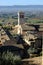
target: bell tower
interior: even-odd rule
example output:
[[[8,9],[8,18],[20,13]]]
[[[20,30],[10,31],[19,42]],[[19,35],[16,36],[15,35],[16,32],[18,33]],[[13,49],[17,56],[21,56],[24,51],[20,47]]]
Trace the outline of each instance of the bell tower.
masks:
[[[24,14],[24,12],[18,12],[18,24],[22,25],[25,21]]]
[[[23,24],[24,20],[24,13],[22,12],[18,12],[18,30],[17,34],[21,34],[22,36],[22,29],[21,25]]]

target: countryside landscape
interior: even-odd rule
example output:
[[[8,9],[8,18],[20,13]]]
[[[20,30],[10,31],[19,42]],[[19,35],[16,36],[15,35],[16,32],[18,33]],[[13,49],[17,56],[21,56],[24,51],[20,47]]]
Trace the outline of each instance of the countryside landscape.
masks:
[[[0,65],[9,65],[7,64],[12,65],[23,65],[21,64],[26,65],[43,65],[43,5],[15,5],[13,6],[0,6]]]

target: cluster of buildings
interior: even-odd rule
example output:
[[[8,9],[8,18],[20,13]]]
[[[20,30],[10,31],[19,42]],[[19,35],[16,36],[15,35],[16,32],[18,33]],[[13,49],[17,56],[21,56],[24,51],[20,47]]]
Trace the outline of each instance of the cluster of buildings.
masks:
[[[23,35],[23,37],[24,41],[28,44],[33,43],[37,43],[36,46],[39,42],[41,44],[43,41],[43,23],[34,23],[36,24],[25,23],[25,20],[24,13],[20,12],[18,14],[18,24],[12,27],[12,30],[9,32],[13,35],[18,34],[19,35]]]
[[[4,43],[6,40],[10,40],[10,39],[2,27],[0,25],[0,45],[4,45]]]
[[[18,24],[14,26],[13,25],[11,30],[7,32],[5,32],[3,28],[0,27],[0,46],[2,43],[2,46],[4,42],[5,44],[6,40],[9,41],[10,40],[11,41],[9,37],[10,37],[12,36],[9,36],[8,32],[12,35],[13,38],[14,35],[18,34],[16,35],[22,35],[23,36],[23,40],[29,45],[31,45],[31,43],[35,43],[34,44],[36,43],[36,45],[40,43],[41,45],[43,42],[43,23],[34,23],[36,24],[25,23],[25,21],[24,12],[18,12]],[[10,24],[9,25],[10,27]],[[14,42],[13,41],[13,43],[14,43]]]

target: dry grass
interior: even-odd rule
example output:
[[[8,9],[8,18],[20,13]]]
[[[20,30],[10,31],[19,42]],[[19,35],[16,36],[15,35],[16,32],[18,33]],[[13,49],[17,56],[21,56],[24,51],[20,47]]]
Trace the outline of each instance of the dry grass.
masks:
[[[43,59],[43,56],[39,56],[41,57],[36,57],[28,59],[23,59],[22,62],[23,60],[23,65],[39,65],[43,65],[43,61],[42,63]],[[24,64],[24,63],[25,63],[26,64]]]

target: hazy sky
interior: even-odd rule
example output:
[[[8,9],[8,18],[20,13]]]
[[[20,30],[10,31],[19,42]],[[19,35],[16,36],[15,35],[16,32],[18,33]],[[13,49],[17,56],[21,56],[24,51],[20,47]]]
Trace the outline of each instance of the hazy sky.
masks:
[[[5,6],[10,5],[8,6],[13,5],[43,5],[43,0],[0,0],[0,4],[1,6],[4,5],[4,6],[7,5]]]

